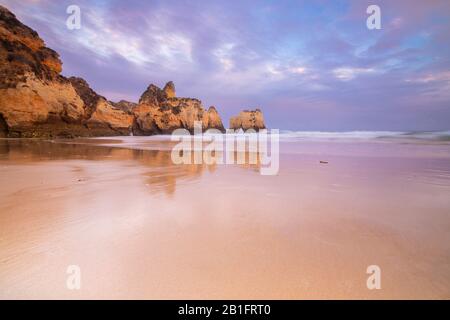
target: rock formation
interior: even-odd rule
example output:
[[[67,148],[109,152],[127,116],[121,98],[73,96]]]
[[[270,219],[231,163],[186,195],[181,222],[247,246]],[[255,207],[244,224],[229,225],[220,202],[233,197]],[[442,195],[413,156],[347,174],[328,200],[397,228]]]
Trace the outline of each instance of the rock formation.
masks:
[[[202,122],[202,130],[213,129],[225,132],[222,121],[215,107],[205,110],[198,99],[176,97],[175,84],[170,81],[162,89],[152,84],[144,92],[137,103],[122,100],[116,103],[109,101],[95,92],[84,79],[73,77],[67,78],[61,75],[62,64],[57,53],[46,47],[44,42],[35,31],[21,23],[8,9],[0,5],[0,137],[59,137],[127,135],[132,133],[136,135],[146,135],[171,133],[175,129],[184,128],[193,133],[195,120]],[[245,130],[249,128],[259,129],[264,128],[262,113],[257,110],[242,112],[230,121],[231,128],[241,128]]]
[[[0,5],[0,127],[1,135],[12,137],[88,136],[129,134],[133,121],[133,116],[113,107],[106,99],[98,95],[81,78],[72,78],[68,79],[60,75],[62,64],[57,53],[47,47],[37,33],[17,20],[15,16],[8,10]]]
[[[118,135],[126,135],[130,134],[134,118],[131,114],[125,112],[119,108],[102,96],[99,95],[89,87],[88,83],[83,79],[74,77],[70,77],[69,81],[75,89],[77,93],[84,103],[84,112],[85,110],[83,124],[88,130],[89,128],[90,135],[99,136],[115,134]]]
[[[163,90],[166,95],[167,98],[174,98],[176,95],[174,82],[170,81],[164,86]]]
[[[207,111],[207,115],[204,123],[204,127],[216,129],[222,132],[225,132],[225,130],[221,119],[219,114],[214,106],[210,106]]]
[[[115,103],[116,102],[111,102],[114,107],[121,110],[131,114],[133,113],[133,109],[138,105],[135,103],[124,100],[120,100],[119,102]]]
[[[192,133],[194,130],[194,121],[202,121],[202,130],[213,129],[217,129],[223,132],[225,131],[221,120],[215,108],[211,107],[208,111],[205,111],[200,100],[191,98],[179,98],[175,97],[175,87],[173,82],[168,82],[162,90],[152,83],[142,95],[137,106],[133,110],[136,120],[132,131],[136,135],[145,135],[157,133],[165,134],[170,133],[175,129],[180,128],[184,128]]]
[[[252,130],[258,131],[261,129],[266,129],[265,125],[263,115],[260,109],[256,109],[254,110],[245,110],[240,112],[238,116],[232,117],[230,120],[230,129],[237,130],[241,129],[245,131],[249,129],[254,129]]]

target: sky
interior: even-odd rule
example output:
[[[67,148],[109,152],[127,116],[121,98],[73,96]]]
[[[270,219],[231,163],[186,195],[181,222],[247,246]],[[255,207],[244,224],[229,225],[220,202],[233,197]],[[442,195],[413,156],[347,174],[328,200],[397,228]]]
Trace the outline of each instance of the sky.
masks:
[[[226,125],[231,116],[244,109],[259,108],[263,111],[267,127],[290,130],[321,131],[388,130],[405,131],[450,130],[450,0],[405,0],[305,1],[201,0],[96,1],[0,0],[10,10],[24,23],[38,32],[48,46],[59,53],[63,62],[63,75],[79,76],[87,80],[92,88],[113,102],[122,99],[136,102],[151,82],[161,87],[168,81],[174,81],[178,96],[199,98],[205,107],[216,106]],[[366,25],[367,6],[377,4],[381,10],[381,29],[369,30]],[[78,5],[81,13],[81,29],[71,30],[66,27],[68,5]]]

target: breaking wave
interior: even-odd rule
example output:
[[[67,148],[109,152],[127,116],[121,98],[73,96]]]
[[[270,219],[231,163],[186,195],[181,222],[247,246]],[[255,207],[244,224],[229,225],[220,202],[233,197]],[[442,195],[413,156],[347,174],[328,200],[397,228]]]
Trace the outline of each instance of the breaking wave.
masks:
[[[347,139],[351,140],[358,139],[362,140],[375,139],[384,139],[388,140],[395,139],[437,141],[443,142],[447,141],[450,142],[450,131],[413,131],[409,132],[389,131],[359,131],[337,132],[309,131],[296,131],[280,130],[280,137],[284,140],[314,140],[319,139],[330,140]]]

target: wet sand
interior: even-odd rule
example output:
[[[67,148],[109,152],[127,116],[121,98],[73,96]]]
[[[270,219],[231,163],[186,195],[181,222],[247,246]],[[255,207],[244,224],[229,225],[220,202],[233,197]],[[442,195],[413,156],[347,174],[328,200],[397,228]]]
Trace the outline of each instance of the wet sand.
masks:
[[[47,142],[38,140],[0,140],[0,298],[99,299],[329,299],[388,299],[450,299],[450,144],[359,141],[299,141],[282,143],[279,175],[263,177],[256,166],[220,165],[173,165],[170,158],[170,142],[156,138],[127,138]],[[381,267],[381,290],[368,290],[366,269],[370,264]],[[68,265],[78,265],[81,269],[81,290],[69,290],[66,286]]]

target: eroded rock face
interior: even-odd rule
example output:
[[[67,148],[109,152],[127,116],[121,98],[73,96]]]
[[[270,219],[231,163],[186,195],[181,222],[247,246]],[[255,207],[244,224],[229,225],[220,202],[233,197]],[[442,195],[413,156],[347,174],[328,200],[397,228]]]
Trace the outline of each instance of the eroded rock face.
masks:
[[[177,97],[174,83],[170,81],[162,89],[152,84],[144,91],[137,104],[123,100],[116,103],[109,101],[95,92],[84,79],[73,77],[67,78],[61,75],[62,63],[57,53],[46,47],[44,42],[35,31],[21,23],[8,9],[0,5],[0,137],[56,137],[128,135],[132,132],[138,135],[148,135],[171,132],[181,127],[194,132],[194,121],[201,121],[203,130],[214,129],[225,131],[217,110],[212,106],[206,111],[198,99]],[[250,124],[258,127],[265,126],[260,115],[253,116],[253,122],[242,116],[238,123],[246,128]]]
[[[92,131],[96,135],[104,136],[107,135],[128,135],[131,133],[132,127],[134,120],[134,116],[126,113],[119,109],[114,108],[109,101],[102,97],[98,101],[94,112],[91,116],[86,122],[86,127]]]
[[[68,79],[82,100],[84,104],[85,111],[82,123],[88,129],[89,129],[92,135],[127,135],[131,133],[131,129],[133,124],[134,116],[129,113],[125,112],[121,109],[116,107],[112,102],[108,101],[105,97],[98,95],[95,91],[90,88],[88,84],[83,78],[72,77]]]
[[[167,98],[175,98],[176,94],[174,82],[170,81],[164,86],[163,90],[166,95]]]
[[[194,122],[198,121],[202,122],[202,129],[206,130],[211,128],[218,129],[223,132],[224,130],[220,117],[215,108],[205,111],[200,100],[191,98],[179,98],[175,97],[175,87],[172,81],[165,85],[163,90],[152,84],[147,89],[142,95],[137,106],[133,110],[136,120],[133,133],[137,135],[145,135],[158,133],[167,134],[178,128],[184,128],[192,133],[194,130]]]
[[[207,114],[205,118],[205,122],[204,127],[208,129],[216,129],[222,132],[226,132],[221,119],[215,107],[214,106],[210,106],[207,112]]]
[[[0,5],[0,89],[11,88],[15,88],[19,82],[24,82],[27,74],[34,74],[38,80],[48,80],[52,81],[57,80],[62,69],[62,64],[57,53],[46,47],[42,39],[40,39],[37,33],[17,20],[14,14],[4,7]]]
[[[230,120],[230,129],[237,130],[241,129],[245,131],[249,129],[254,129],[252,130],[258,131],[266,128],[265,125],[263,115],[260,109],[253,110],[245,110],[240,112],[238,116],[232,117]]]
[[[15,137],[44,137],[58,135],[68,136],[72,127],[80,123],[81,118],[84,113],[84,104],[70,83],[57,81],[48,83],[36,78],[34,74],[26,73],[24,82],[18,82],[15,88],[0,89],[0,113],[4,119],[8,127],[8,136]]]
[[[114,107],[121,110],[126,112],[130,114],[132,114],[134,109],[137,105],[137,103],[130,102],[125,100],[121,100],[118,102],[111,102]]]
[[[132,126],[133,116],[116,108],[104,98],[96,94],[83,79],[73,77],[68,79],[60,75],[62,64],[57,53],[47,47],[37,33],[17,20],[15,16],[8,10],[0,5],[0,135],[12,137],[26,137],[85,136],[129,134]]]
[[[0,138],[3,138],[8,136],[8,127],[3,117],[3,116],[0,115]]]
[[[69,81],[84,104],[85,114],[85,118],[88,119],[94,112],[98,102],[102,97],[95,92],[95,91],[91,89],[87,82],[83,79],[78,77],[69,77]]]

